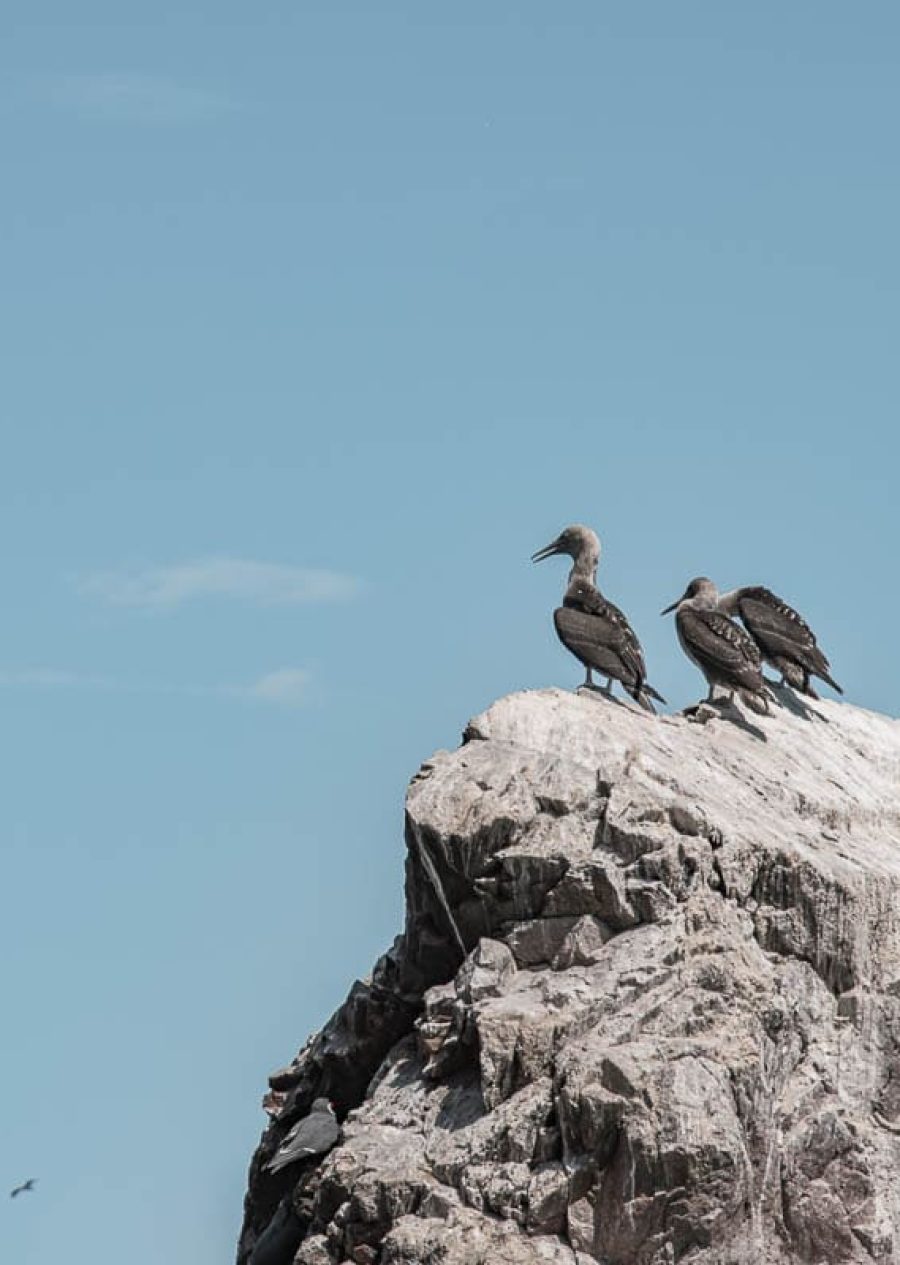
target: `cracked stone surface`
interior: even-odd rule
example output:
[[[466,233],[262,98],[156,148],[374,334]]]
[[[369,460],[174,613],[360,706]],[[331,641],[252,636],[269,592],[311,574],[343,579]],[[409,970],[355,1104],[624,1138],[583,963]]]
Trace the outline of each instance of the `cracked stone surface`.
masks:
[[[655,717],[587,694],[545,690],[509,695],[469,724],[459,750],[435,754],[414,777],[407,796],[407,910],[405,930],[329,1021],[269,1083],[278,1109],[252,1162],[238,1260],[251,1265],[587,1265],[757,1265],[761,1262],[900,1262],[900,722],[839,703],[802,704],[784,691],[769,718],[704,707],[693,717]],[[263,1168],[291,1126],[321,1093],[333,1098],[344,1126],[340,1143],[328,1156],[272,1175]]]

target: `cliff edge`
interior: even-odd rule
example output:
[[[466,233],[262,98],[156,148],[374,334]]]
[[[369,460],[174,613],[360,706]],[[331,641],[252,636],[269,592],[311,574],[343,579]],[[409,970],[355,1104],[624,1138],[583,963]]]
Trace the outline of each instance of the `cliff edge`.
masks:
[[[900,1262],[900,722],[834,702],[802,703],[784,690],[770,718],[702,707],[695,717],[654,717],[589,694],[544,690],[506,696],[469,724],[460,749],[436,754],[415,774],[407,795],[406,929],[320,1032],[270,1081],[275,1115],[252,1162],[238,1260],[253,1265],[589,1265],[753,1265],[795,1262]],[[330,1153],[272,1174],[264,1166],[319,1094],[333,1099],[342,1125],[342,1139]]]

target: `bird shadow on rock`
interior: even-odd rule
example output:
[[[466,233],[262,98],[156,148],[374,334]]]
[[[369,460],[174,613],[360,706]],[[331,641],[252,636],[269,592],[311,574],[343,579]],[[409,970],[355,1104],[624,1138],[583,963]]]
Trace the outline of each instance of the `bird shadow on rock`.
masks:
[[[732,700],[717,699],[712,702],[705,700],[691,707],[683,709],[681,714],[694,723],[705,725],[714,719],[721,719],[761,741],[767,742],[768,738],[764,730],[750,721]]]
[[[767,680],[768,685],[778,704],[797,717],[809,721],[818,721],[823,723],[830,724],[830,720],[805,702],[802,697],[795,693],[793,689],[786,685]]]

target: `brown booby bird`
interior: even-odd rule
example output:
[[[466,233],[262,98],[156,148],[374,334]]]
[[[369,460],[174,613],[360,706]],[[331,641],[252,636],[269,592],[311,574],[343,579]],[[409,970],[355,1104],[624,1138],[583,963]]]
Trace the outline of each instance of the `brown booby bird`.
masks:
[[[677,609],[676,624],[679,641],[686,655],[700,668],[710,686],[706,702],[714,702],[716,685],[727,689],[732,697],[736,691],[746,705],[756,712],[766,714],[769,710],[768,701],[771,696],[761,672],[762,656],[756,644],[746,632],[718,607],[719,595],[715,585],[705,577],[698,577],[690,582],[681,598],[661,612],[663,616]]]
[[[300,1120],[288,1133],[278,1150],[265,1167],[274,1173],[291,1164],[310,1157],[326,1153],[338,1142],[340,1130],[332,1104],[327,1098],[321,1097],[313,1101],[309,1114]]]
[[[568,527],[552,542],[532,555],[532,563],[560,554],[569,555],[573,561],[562,606],[554,611],[554,624],[560,641],[586,668],[585,686],[596,690],[591,673],[595,671],[607,678],[605,693],[611,696],[611,680],[619,681],[628,694],[646,710],[656,712],[651,699],[664,703],[665,699],[646,681],[646,668],[641,645],[623,612],[603,596],[595,584],[601,549],[599,538],[590,528],[577,524]]]
[[[814,699],[819,697],[809,681],[811,676],[818,676],[839,693],[843,691],[830,674],[830,663],[818,645],[816,637],[802,616],[782,599],[763,586],[741,587],[718,598],[718,609],[732,616],[739,616],[764,659],[781,673],[783,683]]]
[[[17,1186],[10,1191],[10,1197],[15,1198],[24,1193],[33,1191],[37,1179],[31,1178]]]

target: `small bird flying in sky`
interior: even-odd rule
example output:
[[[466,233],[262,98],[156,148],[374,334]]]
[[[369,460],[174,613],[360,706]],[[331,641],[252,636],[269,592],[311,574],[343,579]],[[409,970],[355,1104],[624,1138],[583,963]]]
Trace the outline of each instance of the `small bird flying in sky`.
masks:
[[[10,1191],[10,1197],[15,1198],[23,1193],[33,1191],[37,1179],[30,1178]]]

